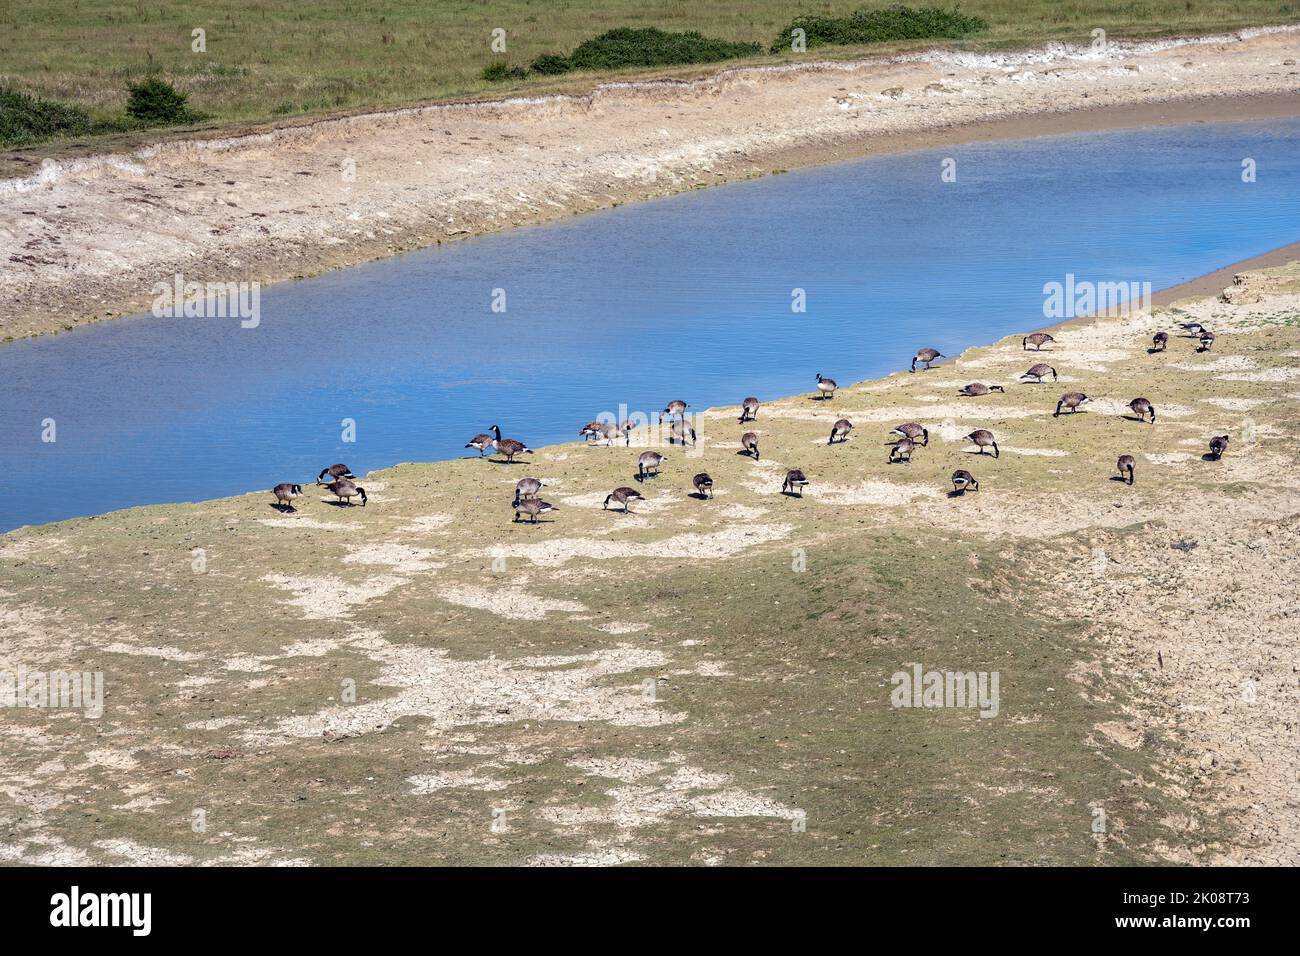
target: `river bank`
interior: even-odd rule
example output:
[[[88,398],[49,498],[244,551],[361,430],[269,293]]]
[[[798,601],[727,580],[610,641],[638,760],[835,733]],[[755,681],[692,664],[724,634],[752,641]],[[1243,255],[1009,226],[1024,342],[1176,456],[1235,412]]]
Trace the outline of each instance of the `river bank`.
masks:
[[[430,245],[786,169],[886,152],[1055,132],[1300,115],[1296,79],[1300,32],[1255,30],[1228,37],[1109,45],[1102,52],[1064,47],[990,55],[933,53],[886,59],[728,70],[695,82],[609,84],[588,95],[445,105],[326,121],[235,138],[159,145],[134,154],[53,164],[32,177],[0,181],[0,234],[6,238],[7,266],[0,278],[0,338],[17,338],[67,329],[148,308],[156,282],[273,282],[310,275]]]

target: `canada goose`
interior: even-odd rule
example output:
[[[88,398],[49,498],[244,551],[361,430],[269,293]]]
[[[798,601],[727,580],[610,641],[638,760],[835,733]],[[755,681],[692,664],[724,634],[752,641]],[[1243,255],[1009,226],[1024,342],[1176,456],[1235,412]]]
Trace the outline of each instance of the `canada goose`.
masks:
[[[604,500],[603,507],[607,510],[611,501],[621,505],[624,513],[630,513],[629,505],[631,500],[644,500],[644,496],[633,488],[624,486],[614,489]]]
[[[659,414],[659,421],[661,424],[665,416],[673,417],[678,415],[683,421],[686,409],[689,405],[685,402],[680,400],[674,400],[669,402],[663,411]]]
[[[1207,351],[1211,349],[1215,341],[1216,337],[1214,333],[1208,329],[1202,329],[1199,336],[1199,347],[1198,351]]]
[[[1117,461],[1117,468],[1122,480],[1127,473],[1127,483],[1130,485],[1134,484],[1135,478],[1135,459],[1133,455],[1126,454],[1120,456]]]
[[[917,361],[924,363],[926,369],[930,369],[930,363],[939,358],[944,357],[938,350],[931,348],[921,348],[915,355],[912,360],[910,371],[915,373]]]
[[[579,437],[583,438],[587,441],[590,442],[603,436],[603,432],[607,423],[602,422],[598,420],[594,420],[583,427],[579,433]],[[482,437],[488,437],[490,442],[491,436],[476,436],[476,439]]]
[[[464,447],[477,449],[481,458],[488,449],[492,448],[493,438],[492,434],[481,433],[474,436]]]
[[[958,494],[962,494],[969,488],[973,490],[979,490],[979,483],[968,470],[959,469],[954,471],[951,477],[951,481],[954,487],[954,493]]]
[[[494,425],[491,429],[496,436],[491,446],[505,458],[508,463],[513,463],[514,456],[524,453],[532,454],[533,450],[518,440],[501,437],[501,432],[498,425]]]
[[[1198,322],[1192,322],[1180,323],[1180,328],[1187,332],[1189,336],[1194,338],[1199,336],[1204,327]]]
[[[696,434],[694,428],[686,424],[683,420],[672,423],[670,429],[669,440],[670,444],[674,443],[679,444],[684,446],[689,436],[689,442],[693,447],[696,443]]]
[[[554,505],[537,498],[530,498],[526,499],[516,498],[512,504],[514,511],[514,522],[519,521],[521,514],[529,516],[531,523],[536,524],[539,515],[557,510]]]
[[[983,455],[986,447],[992,447],[996,458],[1000,457],[1000,451],[994,436],[992,432],[986,429],[977,429],[965,437],[976,445],[979,449],[979,454]]]
[[[833,399],[835,391],[837,390],[837,383],[832,379],[823,377],[820,373],[816,373],[816,379],[817,387],[823,400]]]
[[[919,438],[921,446],[928,446],[928,430],[919,423],[909,422],[900,425],[891,430],[889,434],[895,435],[912,440],[915,444]]]
[[[889,453],[887,461],[890,463],[906,461],[910,462],[912,453],[915,447],[915,443],[911,439],[905,438],[901,438],[894,443]]]
[[[351,479],[356,478],[347,465],[340,463],[329,466],[322,470],[318,476],[316,484],[324,484],[323,479],[327,475],[334,479],[346,478]]]
[[[1215,436],[1210,440],[1209,444],[1210,454],[1214,461],[1220,460],[1227,449],[1229,441],[1229,435]]]
[[[846,419],[839,419],[834,423],[827,444],[834,444],[837,440],[841,443],[847,441],[848,434],[854,427],[852,423]]]
[[[602,422],[596,421],[588,424],[580,433],[580,437],[585,437],[589,444],[603,440],[608,445],[612,445],[618,437],[624,437],[630,446],[630,436],[627,430],[612,422]]]
[[[1022,350],[1027,350],[1030,344],[1034,345],[1036,351],[1041,351],[1043,345],[1050,343],[1056,343],[1054,337],[1046,332],[1036,332],[1024,337],[1022,341]]]
[[[985,396],[994,391],[1005,393],[1005,387],[998,385],[994,385],[990,386],[978,382],[971,383],[961,388],[958,392],[959,396],[972,397]]]
[[[352,497],[360,496],[364,508],[367,502],[367,496],[365,490],[350,480],[341,478],[326,485],[325,488],[338,497],[340,501],[345,501],[350,506]]]
[[[750,420],[756,420],[758,411],[760,404],[757,398],[752,396],[744,398],[741,408],[741,415],[737,423],[743,423]]]
[[[535,497],[544,486],[544,482],[537,478],[533,477],[523,477],[517,483],[515,493],[516,498],[522,499]]]
[[[1053,413],[1053,417],[1059,417],[1063,407],[1069,409],[1070,413],[1074,414],[1080,406],[1090,400],[1084,393],[1078,392],[1069,392],[1064,394],[1058,402],[1055,412]]]
[[[782,486],[782,494],[794,494],[801,498],[803,494],[803,489],[809,482],[802,470],[798,469],[792,469],[788,471]]]
[[[758,441],[758,436],[756,432],[750,431],[741,436],[741,441],[742,449],[746,452],[752,455],[755,461],[759,461],[760,455]]]
[[[278,505],[282,505],[287,506],[290,510],[294,510],[292,500],[302,495],[302,489],[299,484],[287,483],[280,483],[272,489]]]
[[[1057,374],[1055,368],[1045,363],[1037,363],[1020,376],[1022,379],[1027,378],[1034,378],[1037,384],[1041,384],[1044,377],[1050,373],[1054,382],[1057,381]]]
[[[693,477],[692,482],[693,486],[698,494],[702,497],[711,499],[713,497],[714,481],[708,473],[699,473]]]
[[[658,476],[661,464],[666,460],[666,456],[653,451],[642,452],[638,459],[638,471],[637,480],[642,481],[653,472],[654,477]]]
[[[1132,400],[1127,406],[1138,416],[1139,420],[1144,420],[1147,415],[1150,415],[1150,423],[1154,424],[1156,417],[1156,411],[1153,405],[1148,399],[1139,397]]]
[[[1168,333],[1164,331],[1160,331],[1155,333],[1152,340],[1153,346],[1153,351],[1166,351],[1168,343]]]

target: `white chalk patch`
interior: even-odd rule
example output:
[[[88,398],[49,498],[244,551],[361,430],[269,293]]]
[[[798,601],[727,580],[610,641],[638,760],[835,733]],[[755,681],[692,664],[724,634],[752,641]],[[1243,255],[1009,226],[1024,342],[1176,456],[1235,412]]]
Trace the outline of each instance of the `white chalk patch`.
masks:
[[[286,603],[302,609],[304,619],[315,620],[345,617],[352,608],[389,593],[396,588],[409,582],[409,578],[392,575],[376,575],[357,583],[334,577],[294,577],[286,575],[266,575],[260,580],[277,588],[291,592],[295,596]]]
[[[440,594],[443,600],[465,607],[482,610],[508,618],[522,620],[542,620],[547,613],[558,611],[586,611],[585,605],[575,601],[549,598],[529,593],[518,587],[505,587],[494,589],[475,586],[460,586],[443,590]]]

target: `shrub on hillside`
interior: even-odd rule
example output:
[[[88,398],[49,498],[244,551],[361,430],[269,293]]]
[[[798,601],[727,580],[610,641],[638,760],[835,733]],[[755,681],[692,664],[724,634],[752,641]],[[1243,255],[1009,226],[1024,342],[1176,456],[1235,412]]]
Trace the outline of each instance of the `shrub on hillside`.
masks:
[[[80,107],[39,98],[13,89],[0,87],[0,147],[18,147],[28,145],[59,135],[77,136],[93,132],[95,126],[89,114]]]
[[[132,117],[142,123],[150,125],[169,125],[187,122],[201,117],[187,107],[187,95],[179,91],[170,83],[157,77],[150,77],[142,82],[130,86],[127,111]]]
[[[756,43],[729,41],[706,37],[695,31],[673,33],[654,28],[619,28],[583,42],[567,57],[554,54],[545,54],[534,61],[532,68],[537,73],[556,74],[574,70],[613,70],[642,67],[714,62],[753,55],[762,51]]]
[[[822,45],[848,45],[931,38],[956,39],[987,29],[987,23],[981,17],[962,15],[956,7],[951,10],[936,8],[911,8],[901,4],[884,9],[874,10],[860,10],[847,17],[835,17],[811,15],[797,17],[771,46],[771,52],[782,52],[790,49],[792,31],[798,28],[805,31],[807,48]]]

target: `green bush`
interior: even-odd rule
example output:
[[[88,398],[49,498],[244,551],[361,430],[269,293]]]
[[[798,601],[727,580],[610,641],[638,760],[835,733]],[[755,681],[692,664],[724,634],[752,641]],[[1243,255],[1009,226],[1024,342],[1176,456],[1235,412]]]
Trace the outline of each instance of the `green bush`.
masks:
[[[25,146],[59,135],[77,136],[95,132],[95,124],[85,110],[76,106],[38,98],[16,90],[0,87],[0,146],[9,147]]]
[[[187,95],[179,91],[170,83],[157,77],[150,77],[141,82],[130,86],[127,111],[133,118],[147,125],[169,125],[187,122],[200,118],[198,114],[191,112],[187,105]]]
[[[558,75],[569,71],[571,67],[567,57],[555,54],[542,54],[535,59],[530,67],[531,72],[546,75]]]
[[[761,47],[754,43],[729,41],[706,37],[697,31],[673,33],[653,28],[619,28],[583,42],[567,58],[553,53],[536,58],[532,66],[534,73],[556,74],[574,70],[613,70],[641,67],[713,62],[754,55],[761,52]]]
[[[793,29],[800,28],[806,32],[806,46],[866,44],[893,41],[934,38],[957,39],[987,29],[987,23],[979,17],[962,15],[956,7],[951,10],[936,8],[911,8],[900,4],[885,9],[875,10],[860,10],[847,17],[833,17],[810,15],[797,17],[771,46],[771,53],[788,51],[791,47]]]
[[[497,61],[484,68],[482,75],[483,79],[492,82],[499,82],[511,79],[522,79],[527,76],[527,72],[524,68],[516,66],[512,67],[501,61]]]

